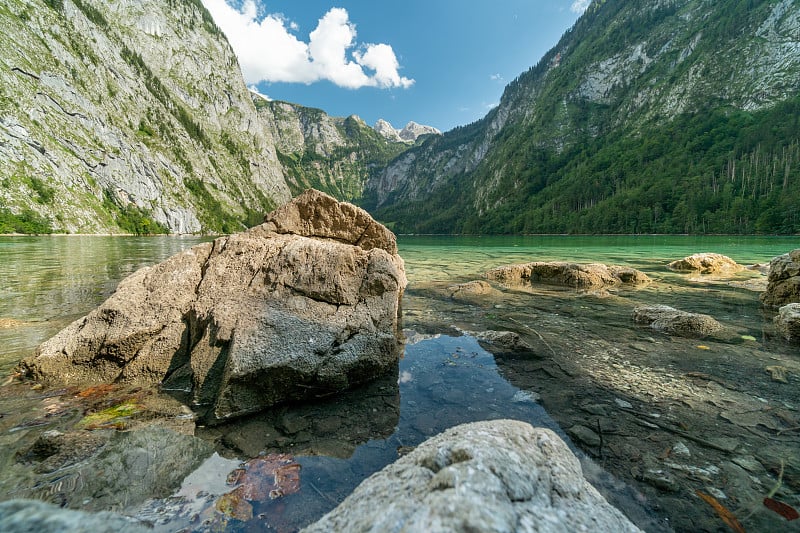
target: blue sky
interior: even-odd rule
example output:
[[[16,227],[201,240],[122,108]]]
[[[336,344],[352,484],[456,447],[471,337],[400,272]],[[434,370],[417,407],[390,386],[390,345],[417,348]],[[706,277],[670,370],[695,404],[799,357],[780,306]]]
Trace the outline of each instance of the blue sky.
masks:
[[[322,109],[334,116],[358,115],[371,125],[381,117],[401,129],[410,119],[445,131],[474,121],[484,116],[498,102],[505,85],[536,62],[552,47],[583,11],[590,0],[407,0],[390,2],[377,0],[202,0],[235,49],[248,84],[269,97]]]

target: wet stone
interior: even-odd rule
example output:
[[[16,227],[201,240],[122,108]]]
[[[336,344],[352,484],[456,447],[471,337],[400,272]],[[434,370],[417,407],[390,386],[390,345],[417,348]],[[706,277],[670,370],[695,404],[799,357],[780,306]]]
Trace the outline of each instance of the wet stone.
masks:
[[[601,443],[601,438],[596,432],[583,425],[577,424],[568,429],[568,434],[575,439],[586,445],[593,447],[599,447]]]
[[[286,433],[284,434],[293,435],[311,427],[311,421],[299,414],[290,411],[284,414],[279,421],[278,428]]]
[[[590,414],[598,416],[607,416],[608,414],[606,406],[598,404],[591,404],[580,407],[585,411]]]
[[[643,481],[662,491],[669,492],[674,492],[679,489],[679,485],[672,474],[663,470],[655,470],[649,469],[644,472],[642,477]]]

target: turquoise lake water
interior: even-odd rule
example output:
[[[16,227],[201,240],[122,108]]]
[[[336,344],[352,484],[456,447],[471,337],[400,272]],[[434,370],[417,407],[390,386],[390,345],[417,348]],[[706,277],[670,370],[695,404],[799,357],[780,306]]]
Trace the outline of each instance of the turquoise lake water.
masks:
[[[198,436],[226,445],[228,457],[213,456],[185,482],[177,497],[155,500],[141,508],[124,509],[130,514],[154,522],[156,531],[174,531],[186,527],[204,530],[215,496],[231,489],[225,483],[226,475],[242,460],[258,456],[264,448],[294,452],[302,466],[302,490],[277,502],[266,501],[255,504],[256,520],[216,526],[229,530],[260,530],[267,524],[290,531],[314,520],[335,506],[365,477],[394,460],[400,452],[449,427],[469,421],[508,417],[551,428],[570,441],[529,392],[535,383],[508,383],[491,356],[471,337],[458,337],[457,328],[484,330],[487,324],[468,321],[495,321],[504,316],[516,326],[549,318],[571,329],[579,321],[586,335],[621,345],[637,345],[648,335],[631,326],[630,305],[667,303],[685,310],[711,314],[742,335],[759,340],[761,355],[791,354],[792,347],[771,341],[762,329],[771,319],[761,312],[756,291],[746,284],[763,283],[764,274],[750,269],[732,279],[717,280],[670,272],[665,264],[697,252],[719,252],[744,265],[767,264],[771,258],[800,247],[797,237],[583,236],[474,237],[402,236],[397,239],[409,282],[404,301],[404,325],[423,334],[412,333],[396,374],[382,378],[365,389],[343,394],[329,406],[316,406],[312,412],[290,410],[267,413],[224,428],[221,433],[198,428]],[[126,275],[210,238],[204,237],[131,237],[55,236],[47,237],[0,237],[0,375],[9,374],[20,359],[33,353],[37,345],[103,302]],[[483,310],[436,295],[446,285],[478,279],[490,268],[533,261],[573,261],[626,265],[643,271],[657,283],[625,294],[625,298],[582,298],[558,288],[506,293],[506,302],[495,310],[488,301]],[[640,508],[641,495],[598,468],[588,478],[613,502],[648,531],[662,531],[651,510]],[[294,435],[269,445],[262,437],[274,431],[276,418],[285,425],[285,417],[314,422]],[[43,487],[25,494],[48,499]],[[562,328],[550,335],[567,334]]]
[[[114,289],[120,280],[141,267],[154,264],[186,248],[211,238],[165,236],[153,237],[53,236],[43,237],[0,237],[0,322],[0,375],[9,372],[19,359],[31,353],[38,344],[101,303]],[[480,278],[485,270],[502,265],[533,261],[559,260],[621,264],[638,268],[649,274],[664,275],[664,264],[697,252],[709,251],[727,255],[741,264],[763,263],[800,245],[800,237],[715,236],[545,236],[491,237],[402,236],[398,240],[401,255],[405,261],[410,287],[433,281],[461,281]]]

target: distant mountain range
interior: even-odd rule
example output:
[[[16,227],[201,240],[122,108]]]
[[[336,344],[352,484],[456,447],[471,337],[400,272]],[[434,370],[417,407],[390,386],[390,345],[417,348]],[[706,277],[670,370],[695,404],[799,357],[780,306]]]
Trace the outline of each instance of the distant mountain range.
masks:
[[[7,0],[0,12],[0,29],[6,38],[0,49],[0,232],[230,232],[261,221],[263,214],[305,188],[312,187],[360,204],[400,233],[800,233],[800,5],[794,0],[595,0],[552,50],[506,87],[499,106],[481,120],[445,133],[411,122],[400,131],[381,119],[373,129],[356,116],[337,118],[297,104],[269,101],[248,92],[232,49],[199,0]]]

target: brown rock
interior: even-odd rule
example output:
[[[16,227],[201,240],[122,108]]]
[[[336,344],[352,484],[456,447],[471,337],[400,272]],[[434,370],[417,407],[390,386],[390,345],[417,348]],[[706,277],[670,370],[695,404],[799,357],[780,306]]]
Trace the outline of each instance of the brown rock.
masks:
[[[308,191],[268,216],[267,222],[249,230],[191,248],[155,266],[142,269],[123,280],[108,301],[40,346],[35,355],[21,362],[21,370],[46,384],[95,382],[164,383],[165,388],[190,389],[194,404],[211,406],[209,422],[252,412],[277,403],[329,394],[376,377],[396,363],[399,353],[397,334],[400,297],[406,284],[402,259],[397,255],[394,236],[360,209],[315,191]]]
[[[775,326],[778,331],[786,340],[791,342],[800,343],[800,303],[791,303],[781,307],[778,314],[774,319]]]
[[[561,262],[531,262],[531,263],[501,267],[488,271],[486,276],[490,279],[509,284],[527,285],[537,283],[564,286],[580,289],[589,289],[626,284],[631,285],[641,285],[649,282],[650,278],[640,271],[627,267],[594,263],[584,264]]]
[[[476,280],[447,287],[451,298],[455,299],[476,296],[483,296],[492,293],[492,288],[490,284],[481,280]]]
[[[723,255],[715,253],[697,253],[679,260],[674,261],[668,264],[668,268],[675,271],[690,271],[711,274],[734,273],[745,269],[745,267],[736,263],[733,259]]]
[[[790,303],[800,303],[800,248],[786,254],[773,258],[770,263],[767,288],[761,296],[762,304],[768,307],[777,308]]]

